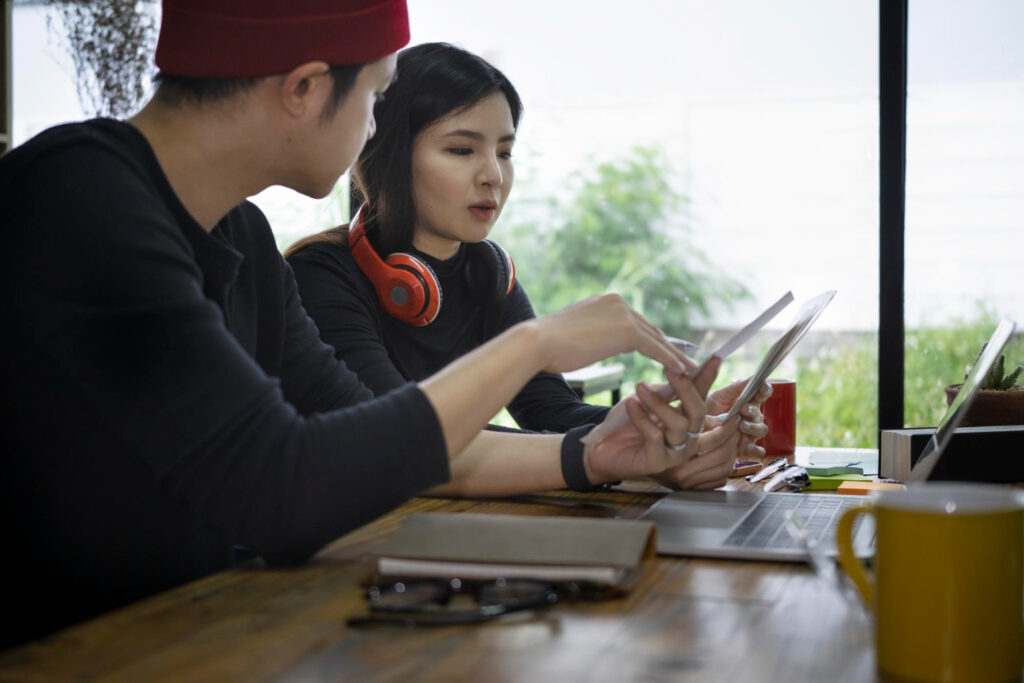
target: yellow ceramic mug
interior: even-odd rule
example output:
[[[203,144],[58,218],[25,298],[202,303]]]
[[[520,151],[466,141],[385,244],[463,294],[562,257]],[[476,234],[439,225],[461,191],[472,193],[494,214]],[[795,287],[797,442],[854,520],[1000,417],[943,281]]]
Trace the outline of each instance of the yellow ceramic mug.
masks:
[[[909,489],[882,493],[864,506],[845,512],[837,529],[841,565],[875,615],[877,664],[882,676],[911,681],[1019,681],[1024,663],[1024,503],[1019,493],[1010,488],[975,484],[923,484]],[[851,547],[851,530],[858,515],[873,514],[877,526],[873,578],[869,578]]]

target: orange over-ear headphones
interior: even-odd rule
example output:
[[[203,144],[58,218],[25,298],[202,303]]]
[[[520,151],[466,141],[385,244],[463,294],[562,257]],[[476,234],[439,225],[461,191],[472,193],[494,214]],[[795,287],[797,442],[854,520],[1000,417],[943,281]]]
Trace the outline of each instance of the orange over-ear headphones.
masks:
[[[390,315],[413,326],[425,326],[435,320],[440,311],[443,298],[439,280],[429,265],[411,254],[397,252],[382,260],[367,239],[361,214],[365,204],[356,213],[351,222],[348,235],[349,247],[360,270],[369,278],[375,289],[381,306]],[[488,239],[477,243],[464,243],[470,252],[465,274],[469,288],[477,300],[486,305],[498,304],[512,289],[515,282],[515,268],[511,258],[500,246]]]

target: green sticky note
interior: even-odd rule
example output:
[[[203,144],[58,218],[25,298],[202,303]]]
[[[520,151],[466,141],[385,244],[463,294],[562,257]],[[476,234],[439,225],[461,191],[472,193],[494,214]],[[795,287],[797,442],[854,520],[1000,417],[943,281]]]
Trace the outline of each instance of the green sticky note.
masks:
[[[816,475],[825,477],[846,474],[854,474],[863,475],[863,468],[858,466],[839,466],[821,467],[807,466],[805,469],[809,475]]]
[[[873,477],[866,476],[862,474],[852,473],[845,473],[828,476],[809,475],[810,483],[803,489],[809,491],[835,491],[845,481],[874,481]]]

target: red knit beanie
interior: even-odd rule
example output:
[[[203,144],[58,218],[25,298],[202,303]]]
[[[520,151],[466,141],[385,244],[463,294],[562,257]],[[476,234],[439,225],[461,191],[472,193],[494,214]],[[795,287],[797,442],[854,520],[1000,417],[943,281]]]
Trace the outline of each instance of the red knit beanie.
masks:
[[[197,78],[250,78],[285,73],[299,65],[311,61],[323,61],[333,65],[367,63],[397,51],[409,41],[408,15],[405,0],[163,0],[161,26],[155,59],[157,66],[168,75]]]

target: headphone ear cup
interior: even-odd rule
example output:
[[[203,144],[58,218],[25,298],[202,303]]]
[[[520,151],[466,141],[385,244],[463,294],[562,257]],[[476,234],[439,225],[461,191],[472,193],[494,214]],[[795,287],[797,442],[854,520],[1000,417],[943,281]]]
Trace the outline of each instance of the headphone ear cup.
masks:
[[[415,326],[426,326],[435,320],[440,311],[442,300],[442,293],[440,283],[432,268],[425,262],[407,253],[397,252],[385,259],[388,266],[388,281],[383,287],[376,283],[379,302],[387,313],[402,321]]]
[[[500,303],[511,291],[515,283],[515,269],[513,261],[506,251],[495,242],[486,239],[476,243],[466,243],[469,253],[465,271],[467,285],[474,297],[479,303],[490,306]]]
[[[367,204],[363,204],[353,217],[349,227],[348,238],[349,248],[358,267],[370,281],[385,312],[399,320],[417,326],[427,325],[437,317],[441,304],[441,290],[439,280],[428,264],[413,256],[399,252],[388,257],[386,262],[378,256],[366,236],[362,213]]]

